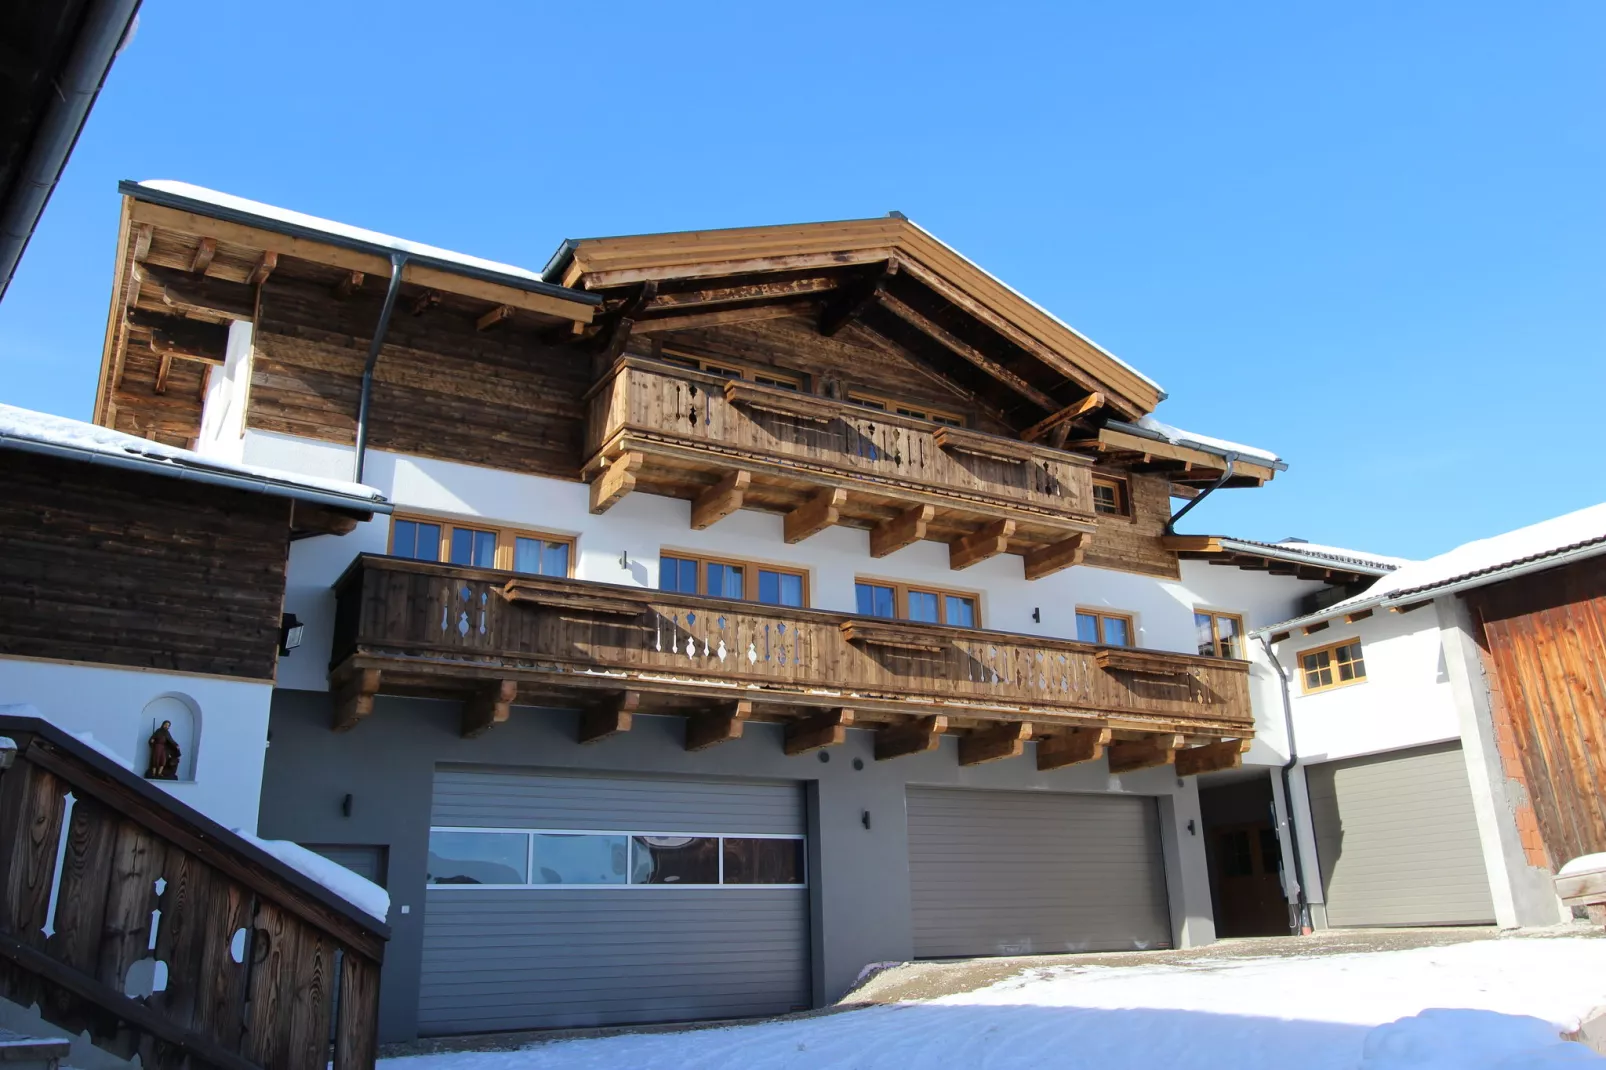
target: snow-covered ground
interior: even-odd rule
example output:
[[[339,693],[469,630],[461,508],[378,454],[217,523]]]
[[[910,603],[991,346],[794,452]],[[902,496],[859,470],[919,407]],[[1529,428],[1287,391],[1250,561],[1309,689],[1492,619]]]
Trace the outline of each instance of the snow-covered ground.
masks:
[[[928,1068],[1114,1070],[1508,1070],[1606,1064],[1582,1045],[1558,1038],[1606,1003],[1606,940],[1583,938],[1487,940],[1450,946],[1370,953],[1232,960],[1218,958],[1126,967],[1068,965],[1032,970],[976,992],[804,1019],[720,1029],[549,1042],[518,1051],[430,1055],[385,1061],[385,1070],[612,1070],[655,1067],[761,1070],[922,1070]]]

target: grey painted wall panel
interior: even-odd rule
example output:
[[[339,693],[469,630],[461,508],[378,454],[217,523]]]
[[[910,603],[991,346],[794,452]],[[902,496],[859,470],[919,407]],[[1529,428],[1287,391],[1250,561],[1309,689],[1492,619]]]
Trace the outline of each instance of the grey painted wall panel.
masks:
[[[1169,946],[1171,937],[1156,805],[1151,798],[909,788],[908,797],[909,840],[915,956],[920,958],[1073,952]]]
[[[1464,759],[1458,742],[1310,766],[1306,774],[1329,926],[1340,927],[1494,923],[1494,913]]]
[[[381,846],[371,845],[347,845],[303,844],[308,848],[382,887],[386,885],[385,849]]]

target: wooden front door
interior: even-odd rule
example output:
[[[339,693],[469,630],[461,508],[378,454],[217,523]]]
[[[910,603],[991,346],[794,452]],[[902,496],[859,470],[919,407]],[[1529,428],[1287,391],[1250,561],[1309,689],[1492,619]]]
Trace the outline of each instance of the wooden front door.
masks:
[[[1287,901],[1283,893],[1280,876],[1281,854],[1276,834],[1269,821],[1248,824],[1226,825],[1213,828],[1210,854],[1217,900],[1215,913],[1217,934],[1226,937],[1285,935],[1289,932]]]

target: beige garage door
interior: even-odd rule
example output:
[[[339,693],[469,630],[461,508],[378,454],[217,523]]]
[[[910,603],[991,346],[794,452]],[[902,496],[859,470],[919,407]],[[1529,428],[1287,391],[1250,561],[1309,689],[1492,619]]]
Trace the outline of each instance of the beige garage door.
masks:
[[[1486,924],[1495,920],[1463,756],[1458,742],[1310,766],[1307,779],[1328,920],[1332,927]]]

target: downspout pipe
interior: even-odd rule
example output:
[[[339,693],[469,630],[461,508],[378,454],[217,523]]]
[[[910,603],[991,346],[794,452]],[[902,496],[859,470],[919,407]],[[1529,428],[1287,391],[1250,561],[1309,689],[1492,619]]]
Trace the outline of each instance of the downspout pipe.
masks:
[[[1291,770],[1299,762],[1292,714],[1289,676],[1272,650],[1267,636],[1261,633],[1258,637],[1266,655],[1279,676],[1286,737],[1288,744],[1289,756],[1280,771],[1289,834],[1288,838],[1293,866],[1296,889],[1296,900],[1290,921],[1291,932],[1295,935],[1308,935],[1312,930],[1298,830],[1294,818]]]
[[[1239,455],[1235,452],[1226,452],[1226,466],[1221,476],[1213,482],[1199,495],[1186,503],[1180,510],[1169,519],[1165,527],[1165,534],[1169,535],[1174,534],[1175,525],[1189,512],[1232,478]]]
[[[363,370],[355,436],[355,452],[354,481],[359,483],[363,481],[370,412],[373,375],[401,287],[403,271],[408,259],[405,253],[391,254],[392,271],[381,311],[369,349]]]

